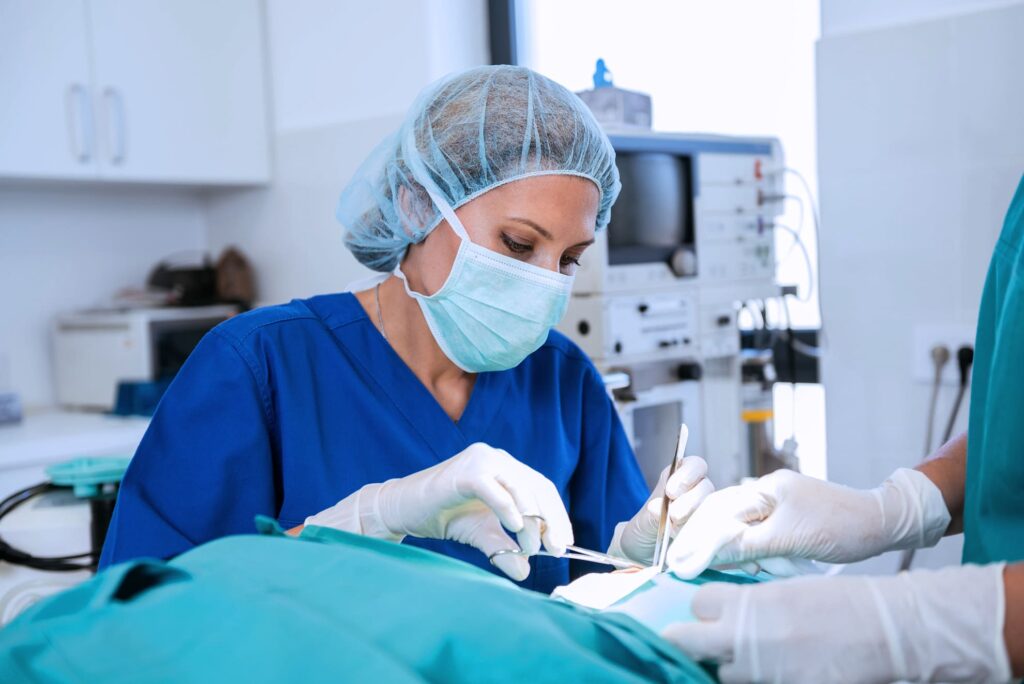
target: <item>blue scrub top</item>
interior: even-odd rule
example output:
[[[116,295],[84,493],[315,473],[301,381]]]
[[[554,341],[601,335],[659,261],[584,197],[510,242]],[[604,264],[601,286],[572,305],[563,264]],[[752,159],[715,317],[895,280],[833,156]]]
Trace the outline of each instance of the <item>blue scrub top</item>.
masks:
[[[480,373],[461,419],[455,423],[383,338],[353,294],[320,296],[245,313],[221,324],[204,337],[168,389],[124,477],[99,567],[143,556],[167,558],[224,535],[252,532],[254,515],[269,515],[290,529],[365,485],[415,473],[447,459],[479,441],[505,450],[554,481],[569,511],[577,545],[602,550],[609,544],[615,524],[636,514],[648,496],[646,484],[598,372],[582,351],[555,330],[544,345],[513,370]],[[594,566],[554,558],[535,557],[525,587],[547,592]],[[406,543],[438,551],[497,573],[479,550],[454,542],[409,538]]]

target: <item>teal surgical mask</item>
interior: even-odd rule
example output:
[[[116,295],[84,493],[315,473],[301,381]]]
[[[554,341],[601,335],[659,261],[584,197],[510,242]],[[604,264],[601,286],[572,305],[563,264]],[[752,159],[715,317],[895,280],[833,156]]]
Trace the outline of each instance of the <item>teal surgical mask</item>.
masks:
[[[448,277],[438,291],[428,296],[411,290],[399,265],[394,272],[404,282],[407,293],[416,300],[437,343],[448,358],[463,370],[474,373],[514,368],[544,343],[551,328],[559,322],[566,311],[574,277],[537,267],[487,249],[472,242],[461,222],[446,201],[431,193],[433,201],[460,239],[461,243]]]

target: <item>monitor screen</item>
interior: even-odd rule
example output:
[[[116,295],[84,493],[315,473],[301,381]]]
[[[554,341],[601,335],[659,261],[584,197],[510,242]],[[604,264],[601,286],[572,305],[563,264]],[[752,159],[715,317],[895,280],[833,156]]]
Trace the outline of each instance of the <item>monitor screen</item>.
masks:
[[[609,260],[611,264],[646,263],[657,261],[667,263],[680,247],[692,248],[694,240],[692,199],[693,189],[690,157],[660,152],[618,152],[616,158],[622,184],[621,194],[612,209],[609,230]]]

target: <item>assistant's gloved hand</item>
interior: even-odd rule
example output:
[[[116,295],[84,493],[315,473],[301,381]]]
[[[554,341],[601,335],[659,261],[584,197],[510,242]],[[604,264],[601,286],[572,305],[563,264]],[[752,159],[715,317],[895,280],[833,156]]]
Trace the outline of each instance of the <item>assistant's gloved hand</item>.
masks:
[[[500,550],[521,549],[526,556],[538,553],[542,542],[549,552],[562,556],[566,546],[573,543],[573,534],[567,511],[555,486],[548,478],[512,457],[508,452],[476,442],[452,458],[422,471],[383,483],[367,485],[329,509],[306,519],[306,525],[321,525],[374,537],[400,540],[405,536],[452,540],[473,546],[489,557]],[[494,557],[494,564],[514,580],[526,579],[530,569],[528,559],[522,555],[504,554]],[[506,533],[503,527],[517,534],[518,546]]]
[[[670,499],[669,516],[672,526],[672,537],[676,534],[698,506],[716,488],[707,477],[707,464],[701,457],[689,456],[681,461],[672,477],[668,477],[669,468],[664,469],[648,501],[630,521],[617,524],[608,553],[647,564],[651,563],[657,540],[663,497],[667,495]]]
[[[923,682],[1005,682],[1012,676],[1003,634],[1005,606],[1003,563],[984,566],[963,566],[934,571],[916,571],[889,577],[811,577],[770,582],[757,585],[706,584],[696,592],[690,608],[699,621],[670,625],[661,635],[697,661],[719,662],[718,677],[727,684],[745,682],[797,684],[801,682],[878,683],[900,681]]]
[[[694,578],[712,564],[734,563],[774,557],[794,557],[841,563],[862,560],[889,550],[933,546],[949,527],[951,518],[940,491],[922,472],[900,468],[880,486],[871,490],[859,490],[805,476],[789,470],[776,471],[754,482],[721,490],[708,497],[693,514],[678,535],[669,550],[668,563],[673,572],[685,579]]]

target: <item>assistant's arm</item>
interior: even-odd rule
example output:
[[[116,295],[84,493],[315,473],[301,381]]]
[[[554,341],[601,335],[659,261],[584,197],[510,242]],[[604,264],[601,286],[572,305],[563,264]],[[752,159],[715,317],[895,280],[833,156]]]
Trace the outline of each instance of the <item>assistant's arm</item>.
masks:
[[[723,683],[770,681],[801,682],[837,681],[854,682],[908,681],[921,682],[1004,682],[1024,675],[1024,565],[996,563],[904,572],[894,576],[865,576],[807,577],[750,585],[704,584],[692,598],[691,608],[698,621],[672,625],[662,634],[694,659],[718,662],[718,676]]]
[[[963,513],[966,478],[967,434],[963,433],[945,444],[932,456],[915,469],[926,475],[940,491],[950,515],[951,521],[945,535],[957,534],[963,531]]]
[[[1024,677],[1024,563],[1017,563],[1012,565],[1008,565],[1004,571],[1004,587],[1006,612],[1004,626],[1004,638],[1012,670],[1015,677]]]

